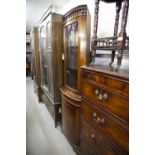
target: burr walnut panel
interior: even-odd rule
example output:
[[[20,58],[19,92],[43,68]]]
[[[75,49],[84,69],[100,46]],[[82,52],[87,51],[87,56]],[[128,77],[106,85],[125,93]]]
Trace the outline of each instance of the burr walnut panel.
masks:
[[[96,84],[97,83],[106,88],[106,89],[110,89],[110,90],[123,95],[128,96],[129,92],[129,85],[127,80],[123,79],[119,79],[115,77],[111,77],[105,74],[103,75],[96,74],[89,72],[85,72],[82,74],[83,80],[90,81]]]

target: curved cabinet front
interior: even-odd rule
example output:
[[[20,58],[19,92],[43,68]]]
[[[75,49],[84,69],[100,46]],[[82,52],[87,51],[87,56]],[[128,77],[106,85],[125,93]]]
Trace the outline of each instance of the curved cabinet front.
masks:
[[[75,152],[79,152],[80,135],[80,105],[81,101],[77,101],[77,99],[74,100],[73,96],[71,94],[61,91],[62,99],[62,128],[63,132],[68,140],[71,144],[72,145]],[[70,95],[72,96],[69,96]]]

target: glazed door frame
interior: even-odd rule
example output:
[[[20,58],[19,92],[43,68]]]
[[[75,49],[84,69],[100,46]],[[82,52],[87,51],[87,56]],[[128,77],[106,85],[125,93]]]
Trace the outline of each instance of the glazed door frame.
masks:
[[[41,85],[43,90],[44,88],[44,91],[48,92],[49,90],[49,79],[48,75],[49,75],[48,71],[47,56],[46,57],[47,53],[47,43],[46,39],[47,41],[46,36],[47,38],[46,33],[46,18],[41,24],[39,27],[39,33],[40,47],[39,46],[40,50],[40,58],[41,74]],[[44,29],[45,40],[44,41],[45,43],[44,48],[44,52],[42,49],[42,45],[43,47],[42,42],[42,37],[41,39],[42,35],[42,29]],[[47,86],[45,86],[45,82],[44,75],[45,77],[44,73],[45,75],[43,68],[43,60],[46,66],[46,74]]]
[[[76,18],[70,21],[65,23],[63,27],[63,40],[64,48],[63,46],[64,50],[63,48],[64,52],[64,85],[68,88],[76,93],[78,92],[79,88],[78,84],[78,80],[79,68],[78,69],[79,61],[80,45],[80,35],[78,35],[78,40],[77,47],[78,45],[77,60],[77,80],[76,84],[77,82],[77,88],[75,89],[71,87],[68,85],[67,84],[67,74],[66,76],[67,65],[66,61],[67,57],[66,52],[67,54],[66,47],[66,37],[65,39],[66,33],[66,27],[72,24],[77,22],[78,26],[78,30],[77,33],[81,32],[80,31],[80,24],[79,20],[80,22],[79,18]]]
[[[80,93],[80,68],[81,66],[86,64],[87,63],[87,59],[89,59],[88,51],[90,47],[89,46],[89,36],[87,31],[89,28],[87,27],[89,22],[88,19],[89,19],[86,14],[82,16],[76,17],[69,21],[64,22],[63,31],[63,40],[64,48],[63,46],[64,56],[64,86],[71,90],[72,91],[78,94],[79,91]],[[78,24],[78,54],[77,63],[77,89],[74,89],[68,86],[66,82],[66,51],[65,34],[65,30],[66,26],[74,23],[77,22]]]
[[[46,29],[46,36],[47,34],[46,41],[46,58],[48,66],[48,74],[49,84],[49,88],[48,92],[51,99],[54,100],[54,83],[53,85],[54,81],[54,76],[53,76],[55,71],[54,70],[55,66],[53,65],[55,65],[54,60],[54,56],[53,52],[54,52],[53,48],[52,33],[53,26],[52,23],[53,23],[52,20],[52,14],[50,13],[45,20],[46,22],[45,21]],[[49,23],[49,28],[48,26]]]

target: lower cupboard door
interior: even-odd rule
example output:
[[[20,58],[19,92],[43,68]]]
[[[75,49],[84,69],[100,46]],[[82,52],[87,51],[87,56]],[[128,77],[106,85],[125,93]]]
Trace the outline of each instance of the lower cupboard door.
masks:
[[[80,113],[79,109],[72,104],[67,100],[64,98],[62,98],[62,125],[63,131],[66,136],[73,144],[78,145],[79,145],[79,124],[80,116],[79,111]]]

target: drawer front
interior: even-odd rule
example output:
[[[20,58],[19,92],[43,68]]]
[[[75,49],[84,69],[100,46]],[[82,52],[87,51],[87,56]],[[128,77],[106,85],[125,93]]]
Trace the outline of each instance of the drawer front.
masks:
[[[82,139],[83,139],[89,144],[91,148],[97,152],[97,155],[122,155],[122,152],[119,150],[111,143],[102,135],[94,128],[87,122],[86,122],[83,117],[82,122]]]
[[[82,74],[82,76],[83,80],[88,81],[89,81],[101,84],[103,86],[106,88],[110,89],[115,92],[119,93],[126,96],[129,96],[129,84],[127,80],[121,80],[121,79],[110,76],[107,76],[103,74],[97,74],[83,71]]]
[[[127,122],[128,124],[129,120],[129,103],[128,98],[123,97],[108,91],[104,89],[102,89],[96,86],[86,82],[83,82],[82,85],[82,95],[88,99],[91,99],[89,100],[94,101],[94,103],[108,111],[114,115],[118,117],[123,121]]]
[[[91,147],[86,143],[84,139],[82,139],[80,145],[80,155],[96,155],[97,154],[92,147]]]
[[[85,101],[83,101],[81,105],[83,115],[97,128],[102,132],[110,139],[116,144],[123,150],[126,152],[128,152],[129,134],[128,126],[124,123],[119,120],[106,112],[103,110],[102,110],[96,106],[90,103],[88,103]]]

